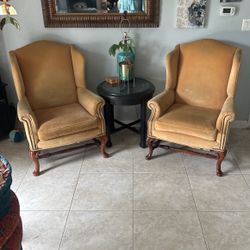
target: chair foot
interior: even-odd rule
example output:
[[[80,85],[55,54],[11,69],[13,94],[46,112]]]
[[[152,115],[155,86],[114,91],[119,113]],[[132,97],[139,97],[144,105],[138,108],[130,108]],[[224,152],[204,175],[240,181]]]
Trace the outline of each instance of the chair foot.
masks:
[[[35,167],[33,173],[34,176],[39,176],[40,172],[40,166],[38,158],[39,158],[39,151],[29,151],[30,158],[32,159],[35,165]]]
[[[217,157],[216,170],[216,174],[218,177],[222,177],[223,175],[223,173],[221,169],[221,164],[225,157],[226,157],[227,151],[226,149],[225,151],[221,152],[218,153]]]
[[[157,147],[154,146],[154,144],[156,140],[152,138],[148,137],[147,141],[148,149],[149,147],[149,152],[146,156],[146,158],[145,156],[146,160],[148,160],[152,159],[153,150]]]
[[[108,139],[106,135],[102,136],[98,138],[100,141],[100,150],[104,158],[108,158],[109,156],[109,154],[105,151],[105,147],[108,141]]]

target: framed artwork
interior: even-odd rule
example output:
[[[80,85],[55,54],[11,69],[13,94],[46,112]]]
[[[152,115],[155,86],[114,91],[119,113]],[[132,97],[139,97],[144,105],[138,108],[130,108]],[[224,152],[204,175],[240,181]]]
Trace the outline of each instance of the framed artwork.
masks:
[[[178,0],[177,15],[177,19],[176,24],[177,28],[203,28],[205,25],[206,10],[207,4],[207,0]]]

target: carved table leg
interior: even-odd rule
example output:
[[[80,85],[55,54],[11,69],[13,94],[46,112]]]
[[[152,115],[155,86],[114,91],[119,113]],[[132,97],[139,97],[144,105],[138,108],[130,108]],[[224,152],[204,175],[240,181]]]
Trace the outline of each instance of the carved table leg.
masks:
[[[154,145],[155,141],[155,139],[149,137],[147,140],[147,144],[149,149],[149,152],[146,157],[146,160],[150,160],[152,158],[153,150],[155,149]]]
[[[33,175],[35,176],[39,176],[40,170],[40,166],[38,158],[39,156],[39,151],[29,151],[30,158],[32,159],[35,165],[35,170],[34,168]]]
[[[221,164],[225,157],[227,153],[227,150],[226,150],[222,152],[220,152],[218,153],[216,167],[216,175],[220,177],[224,176],[223,175],[223,173],[221,169]]]
[[[112,147],[111,134],[111,133],[115,131],[114,122],[114,108],[112,104],[110,103],[108,99],[105,99],[104,111],[104,115],[106,127],[107,139],[108,140],[106,144],[107,147]]]
[[[109,155],[107,152],[106,154],[105,147],[108,141],[108,137],[105,135],[100,137],[99,138],[101,144],[100,145],[100,150],[104,158],[108,158],[109,156]]]
[[[145,148],[146,148],[147,144],[146,146],[147,129],[146,113],[147,109],[147,101],[143,101],[140,106],[141,106],[140,109],[141,109],[140,112],[140,120],[141,118],[140,125],[140,147]]]

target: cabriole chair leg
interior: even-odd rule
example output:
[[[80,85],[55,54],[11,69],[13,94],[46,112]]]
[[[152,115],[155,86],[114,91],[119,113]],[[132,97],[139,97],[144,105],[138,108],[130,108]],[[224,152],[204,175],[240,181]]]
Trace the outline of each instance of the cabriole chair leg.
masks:
[[[147,141],[148,149],[149,147],[149,152],[146,156],[146,158],[145,156],[146,160],[148,160],[152,159],[153,150],[155,149],[154,145],[155,139],[148,137]]]
[[[102,136],[98,138],[100,141],[100,150],[104,158],[108,158],[109,156],[109,155],[105,150],[106,145],[108,141],[108,139],[106,135]]]
[[[39,176],[40,172],[40,166],[38,158],[39,158],[39,151],[29,151],[30,158],[32,159],[35,165],[35,167],[33,173],[34,176]]]
[[[221,169],[221,164],[225,157],[226,157],[227,151],[228,150],[224,150],[226,151],[218,152],[217,157],[216,170],[216,174],[217,176],[222,177],[223,175],[223,173]]]

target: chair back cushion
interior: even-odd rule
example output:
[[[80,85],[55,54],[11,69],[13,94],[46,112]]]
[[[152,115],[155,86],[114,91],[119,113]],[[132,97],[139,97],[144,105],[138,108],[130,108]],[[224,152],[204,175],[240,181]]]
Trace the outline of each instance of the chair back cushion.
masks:
[[[202,40],[180,45],[179,70],[176,92],[176,103],[181,103],[190,105],[215,109],[221,109],[222,106],[227,96],[227,87],[232,67],[233,60],[237,47],[230,46],[218,41],[207,39]]]
[[[33,110],[53,107],[75,103],[77,100],[76,87],[73,70],[71,55],[71,47],[68,45],[50,41],[38,41],[19,49],[15,50],[15,53],[22,77],[26,95]]]

